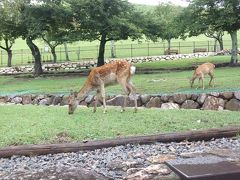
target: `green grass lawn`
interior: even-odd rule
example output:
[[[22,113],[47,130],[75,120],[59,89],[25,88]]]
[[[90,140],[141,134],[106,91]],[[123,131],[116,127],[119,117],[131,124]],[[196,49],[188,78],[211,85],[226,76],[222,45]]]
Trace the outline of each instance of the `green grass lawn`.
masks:
[[[214,91],[226,91],[239,90],[240,84],[240,67],[226,67],[224,68],[216,68],[215,73],[215,87],[208,87],[209,77],[206,76],[205,80],[206,88],[205,90],[199,89],[191,89],[189,83],[189,79],[192,75],[194,71],[181,71],[179,72],[163,71],[159,73],[151,74],[137,74],[133,76],[132,80],[136,88],[138,93],[143,94],[160,94],[183,93],[198,93]],[[0,76],[0,95],[13,94],[30,94],[28,93],[41,94],[51,93],[58,94],[68,94],[71,90],[78,91],[82,86],[86,79],[86,77],[79,76],[61,77],[49,77],[27,78],[15,78],[11,76]],[[106,87],[106,94],[117,94],[122,93],[122,88],[118,85]],[[196,79],[195,86],[198,82]]]
[[[207,62],[210,62],[215,64],[228,63],[230,62],[231,57],[229,56],[211,56],[207,57],[197,58],[181,59],[169,61],[162,61],[148,62],[135,64],[136,67],[142,69],[140,68],[158,69],[165,69],[182,68],[195,67],[200,64]]]
[[[106,115],[102,113],[102,108],[99,108],[96,113],[92,113],[92,108],[78,108],[74,115],[67,115],[67,107],[53,106],[52,107],[27,105],[23,106],[15,105],[1,105],[0,108],[0,147],[11,145],[48,143],[57,143],[63,141],[77,141],[99,139],[137,135],[144,135],[168,132],[173,132],[221,127],[240,124],[240,112],[220,111],[222,112],[214,111],[188,110],[170,110],[148,109],[140,109],[137,113],[133,113],[133,108],[128,108],[126,112],[120,114],[120,107],[110,107]]]
[[[232,125],[240,125],[240,112],[222,111],[179,110],[142,109],[137,113],[133,113],[133,108],[128,108],[125,113],[120,113],[120,107],[111,107],[107,113],[103,115],[102,108],[98,108],[97,113],[92,113],[92,108],[78,108],[75,114],[70,116],[67,112],[67,107],[53,106],[39,106],[27,105],[23,106],[19,105],[0,105],[0,147],[11,145],[26,144],[51,143],[56,143],[66,141],[77,141],[99,139],[109,138],[121,136],[125,136],[149,134],[183,131],[195,129],[202,129]],[[217,91],[228,91],[239,90],[240,84],[240,67],[226,67],[224,68],[216,68],[215,73],[215,81],[216,85],[213,89],[207,86],[205,90],[190,89],[189,84],[189,79],[192,75],[194,71],[163,71],[153,74],[138,74],[134,75],[132,80],[136,87],[138,93],[143,94],[160,94],[183,93],[197,93]],[[39,94],[69,94],[71,89],[76,91],[80,89],[86,79],[86,76],[45,77],[31,78],[21,77],[15,78],[12,76],[0,76],[0,95],[23,94],[30,94],[34,93]],[[158,62],[153,67],[161,68],[184,67],[191,66],[194,60],[186,61],[181,59],[180,61]],[[106,87],[106,94],[118,94],[122,92],[120,85]],[[226,60],[221,58],[215,60],[221,62]],[[206,86],[210,78],[206,77]],[[149,64],[144,67],[152,67],[150,63]]]

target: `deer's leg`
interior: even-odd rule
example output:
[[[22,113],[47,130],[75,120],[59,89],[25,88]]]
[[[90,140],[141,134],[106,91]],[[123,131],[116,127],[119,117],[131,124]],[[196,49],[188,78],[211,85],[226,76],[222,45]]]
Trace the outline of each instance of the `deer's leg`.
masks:
[[[100,88],[102,89],[100,90],[101,94],[103,103],[103,107],[104,109],[103,113],[106,113],[106,104],[105,91],[104,83],[101,83]]]
[[[127,87],[130,91],[130,94],[132,94],[134,98],[134,102],[135,108],[134,107],[136,113],[137,111],[137,101],[136,90],[133,84],[129,81],[127,85]]]
[[[127,100],[128,94],[129,96],[130,91],[127,86],[127,80],[125,79],[119,79],[117,80],[118,82],[122,87],[125,94],[124,96],[124,100],[121,109],[122,107],[121,112],[122,112],[126,111],[125,110]]]
[[[191,88],[193,88],[194,80],[195,82],[196,77],[195,76],[191,78],[190,83]]]
[[[95,114],[97,106],[101,95],[100,91],[101,92],[98,88],[96,91],[97,93],[95,97],[93,98],[95,99],[93,111]]]
[[[213,72],[210,72],[209,74],[210,78],[211,78],[209,82],[209,86],[214,87],[214,77]]]
[[[200,78],[202,82],[202,89],[204,90],[205,89],[204,84],[204,78],[202,74]]]
[[[200,86],[201,77],[199,77],[198,80],[198,84],[196,88],[197,90]]]

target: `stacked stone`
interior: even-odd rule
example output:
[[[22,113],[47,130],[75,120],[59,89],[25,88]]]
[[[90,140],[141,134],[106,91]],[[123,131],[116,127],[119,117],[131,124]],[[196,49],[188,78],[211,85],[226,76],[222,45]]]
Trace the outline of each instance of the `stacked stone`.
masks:
[[[124,58],[124,60],[126,60],[131,63],[141,63],[145,62],[164,61],[173,60],[191,58],[198,58],[215,55],[211,52],[206,52],[208,53],[202,53],[184,54],[168,55],[156,56],[136,57],[128,58]],[[70,71],[78,70],[82,68],[86,68],[93,67],[97,65],[97,60],[93,60],[74,62],[69,62],[50,64],[43,64],[42,68],[45,72],[50,71],[61,71],[72,70]],[[0,68],[0,74],[9,74],[26,73],[30,73],[34,71],[33,66],[29,65],[25,66],[9,67]],[[119,59],[108,59],[104,62],[108,63],[114,61]]]
[[[184,94],[162,95],[149,95],[145,94],[141,95],[137,95],[137,99],[138,107],[154,108],[169,109],[191,109],[214,110],[223,110],[240,111],[240,90],[235,92],[214,92],[207,94],[206,93],[200,94]],[[46,95],[20,95],[0,96],[0,103],[4,104],[7,103],[19,104],[26,105],[24,104],[43,105],[59,105],[63,106],[68,104],[68,95],[54,95],[48,94]],[[107,96],[106,101],[107,105],[112,106],[122,106],[124,99],[124,95],[117,95],[115,96]],[[89,95],[79,103],[80,105],[87,106],[93,106],[94,100],[94,95]],[[127,107],[134,107],[134,102],[132,97],[128,97],[127,102]]]

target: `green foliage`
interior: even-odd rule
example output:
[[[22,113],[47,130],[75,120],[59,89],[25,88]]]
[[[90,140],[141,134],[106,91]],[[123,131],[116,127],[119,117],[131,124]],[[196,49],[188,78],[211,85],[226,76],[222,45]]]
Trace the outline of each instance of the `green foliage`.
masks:
[[[107,36],[106,41],[115,40],[126,39],[129,37],[139,37],[138,33],[138,29],[134,23],[132,18],[136,18],[133,7],[132,5],[125,1],[113,0],[79,0],[72,1],[68,1],[74,14],[74,17],[76,21],[76,24],[80,33],[84,35],[84,39],[92,41],[97,39],[100,40],[101,35],[105,33]]]
[[[214,32],[215,31],[220,32],[226,31],[231,34],[232,42],[232,55],[230,63],[231,65],[235,65],[238,60],[237,53],[238,49],[237,40],[237,32],[240,28],[240,20],[239,22],[240,14],[240,0],[191,0],[190,5],[186,8],[184,13],[178,18],[183,21],[181,28],[183,32],[189,32],[190,36],[197,35],[210,30]],[[186,26],[186,30],[184,30],[184,26]]]
[[[67,115],[67,107],[61,107],[57,106],[53,107],[25,105],[23,106],[12,105],[1,105],[0,112],[1,116],[0,121],[0,147],[12,145],[50,143],[58,143],[64,141],[76,141],[91,140],[131,136],[136,135],[149,135],[159,133],[184,131],[196,129],[218,128],[233,125],[239,125],[240,119],[240,112],[218,111],[183,110],[170,110],[148,109],[140,109],[137,113],[133,113],[133,108],[127,108],[126,112],[120,114],[120,108],[114,107],[109,108],[107,113],[103,115],[102,108],[98,108],[97,113],[92,113],[92,108],[78,108],[73,116]]]
[[[141,14],[135,11],[132,5],[126,1],[122,0],[69,0],[68,2],[74,15],[76,30],[80,33],[83,40],[90,40],[88,41],[99,40],[100,42],[98,60],[98,67],[104,64],[105,45],[107,41],[116,40],[125,40],[129,38],[135,39],[141,37],[142,35],[141,29],[139,27],[139,23],[142,23],[137,19],[141,19]]]
[[[180,34],[180,32],[178,26],[178,21],[176,21],[176,17],[179,15],[183,8],[179,6],[176,6],[170,3],[164,4],[166,3],[162,3],[157,6],[154,12],[158,20],[162,27],[162,29],[157,36],[158,37],[164,40],[170,40],[174,38],[178,38]]]

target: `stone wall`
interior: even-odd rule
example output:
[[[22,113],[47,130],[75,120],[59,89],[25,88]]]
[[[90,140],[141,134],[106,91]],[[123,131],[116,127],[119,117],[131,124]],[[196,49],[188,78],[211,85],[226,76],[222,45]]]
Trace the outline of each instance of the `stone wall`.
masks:
[[[216,54],[212,52],[206,52],[204,53],[182,54],[171,55],[153,56],[142,57],[124,58],[124,60],[126,60],[132,63],[141,63],[145,62],[162,61],[172,60],[190,58],[198,58],[210,56]],[[97,60],[87,60],[89,61],[69,62],[50,64],[43,64],[42,67],[45,72],[54,71],[72,71],[79,70],[83,68],[87,68],[91,67],[96,66],[97,62]],[[33,65],[25,65],[27,66],[7,67],[0,68],[0,74],[8,74],[27,73],[32,73],[33,71]],[[108,59],[107,58],[106,63],[108,63],[118,59]]]
[[[139,108],[140,107],[152,108],[153,107],[164,109],[181,109],[179,108],[188,109],[192,109],[215,110],[223,110],[240,111],[240,91],[236,92],[215,92],[207,94],[185,94],[163,95],[148,95],[146,94],[142,95],[138,95],[137,100]],[[27,105],[25,104],[42,105],[58,105],[62,106],[68,104],[68,95],[27,95],[15,96],[0,96],[0,104],[9,103]],[[124,96],[122,95],[118,95],[114,96],[107,96],[107,105],[112,106],[121,106],[123,102]],[[92,106],[94,102],[94,95],[88,95],[84,100],[80,102],[80,105],[88,106]],[[133,99],[128,98],[127,107],[134,107]]]

